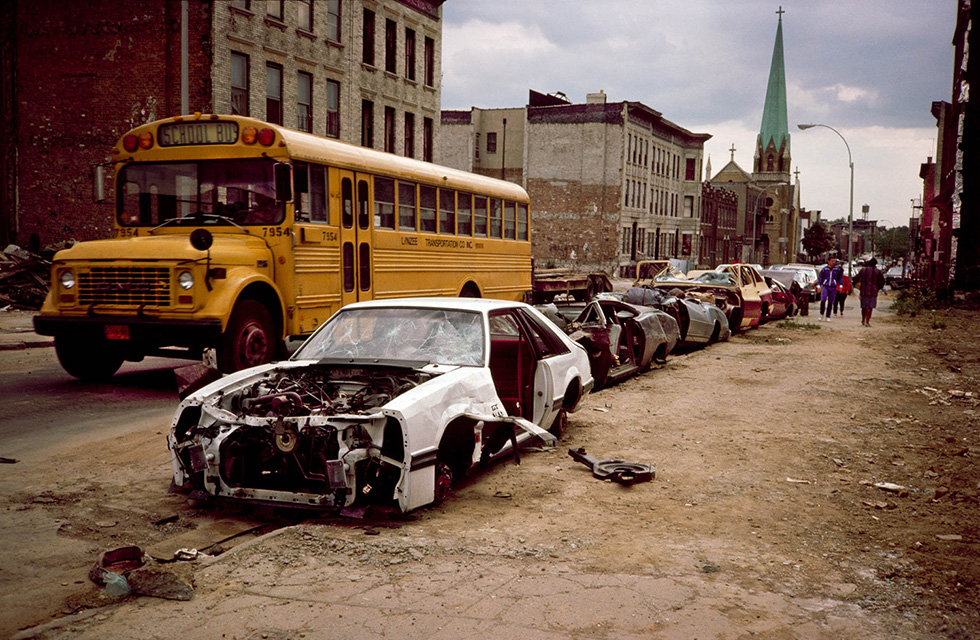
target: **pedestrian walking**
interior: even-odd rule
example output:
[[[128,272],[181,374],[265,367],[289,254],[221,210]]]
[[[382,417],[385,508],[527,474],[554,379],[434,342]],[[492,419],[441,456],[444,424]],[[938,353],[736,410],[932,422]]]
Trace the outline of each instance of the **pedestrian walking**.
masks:
[[[843,317],[845,302],[852,290],[852,281],[844,271],[841,265],[838,265],[840,283],[837,289],[837,293],[834,306],[834,316],[839,314]]]
[[[877,262],[875,258],[870,258],[853,281],[860,292],[860,303],[863,326],[870,326],[871,315],[876,306],[878,292],[883,288],[885,283],[884,274],[876,268]]]
[[[830,256],[826,265],[821,269],[818,279],[818,284],[821,289],[820,314],[820,320],[829,322],[836,298],[837,293],[837,289],[840,284],[840,275],[843,273],[836,268],[836,258]]]

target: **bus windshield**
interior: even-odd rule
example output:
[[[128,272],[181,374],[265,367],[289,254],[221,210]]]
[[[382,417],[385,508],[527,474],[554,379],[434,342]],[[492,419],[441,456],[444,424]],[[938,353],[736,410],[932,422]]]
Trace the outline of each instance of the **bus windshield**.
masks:
[[[275,201],[274,162],[268,159],[237,159],[174,163],[133,163],[122,168],[119,176],[118,221],[123,226],[155,226],[167,223],[179,224],[185,221],[192,224],[271,225],[283,223],[284,207]]]

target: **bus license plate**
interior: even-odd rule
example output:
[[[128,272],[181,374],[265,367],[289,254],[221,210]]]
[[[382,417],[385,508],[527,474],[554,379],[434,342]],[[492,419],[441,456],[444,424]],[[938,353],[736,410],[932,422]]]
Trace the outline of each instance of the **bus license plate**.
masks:
[[[105,338],[109,340],[129,340],[130,338],[129,326],[125,325],[106,325],[104,328],[105,334]]]

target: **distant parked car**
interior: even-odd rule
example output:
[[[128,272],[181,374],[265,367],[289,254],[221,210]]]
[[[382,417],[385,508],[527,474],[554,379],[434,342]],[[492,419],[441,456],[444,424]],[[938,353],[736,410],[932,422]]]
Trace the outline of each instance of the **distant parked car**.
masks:
[[[533,308],[525,304],[486,299],[410,298],[352,303],[333,315],[287,361],[254,367],[227,376],[188,396],[178,407],[167,441],[172,455],[174,487],[199,500],[214,498],[334,510],[366,503],[395,506],[406,512],[444,498],[454,482],[475,466],[505,454],[534,436],[552,443],[593,383],[586,351]]]
[[[909,283],[902,267],[898,265],[891,267],[885,272],[885,284],[891,289],[900,289],[906,287]]]

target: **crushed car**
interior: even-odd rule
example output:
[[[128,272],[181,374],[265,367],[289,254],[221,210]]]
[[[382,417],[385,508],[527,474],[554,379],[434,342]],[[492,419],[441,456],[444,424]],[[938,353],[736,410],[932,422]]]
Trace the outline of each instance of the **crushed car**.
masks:
[[[565,303],[553,303],[538,306],[542,313],[588,351],[592,374],[595,380],[596,390],[647,370],[654,362],[663,364],[679,340],[679,330],[675,320],[658,309],[626,303],[610,294],[601,294],[600,297],[585,304]]]
[[[587,352],[527,304],[486,299],[410,298],[354,303],[334,314],[286,361],[254,367],[227,376],[187,396],[178,407],[168,436],[173,468],[173,488],[196,500],[225,499],[330,510],[372,505],[393,506],[405,512],[446,498],[453,483],[473,468],[507,454],[534,437],[552,444],[593,384]]]
[[[772,302],[766,319],[771,321],[774,320],[779,320],[792,317],[797,313],[798,309],[796,296],[792,293],[790,288],[784,285],[779,279],[769,276],[764,276],[766,283],[770,290],[772,295]],[[787,272],[774,272],[777,273],[789,273]]]
[[[684,348],[699,347],[710,343],[729,340],[731,334],[728,318],[720,308],[711,302],[711,296],[706,296],[706,300],[700,299],[698,292],[690,291],[686,294],[679,289],[670,291],[649,286],[635,286],[626,291],[623,298],[625,302],[657,308],[674,318],[678,325],[680,337],[678,345]]]

